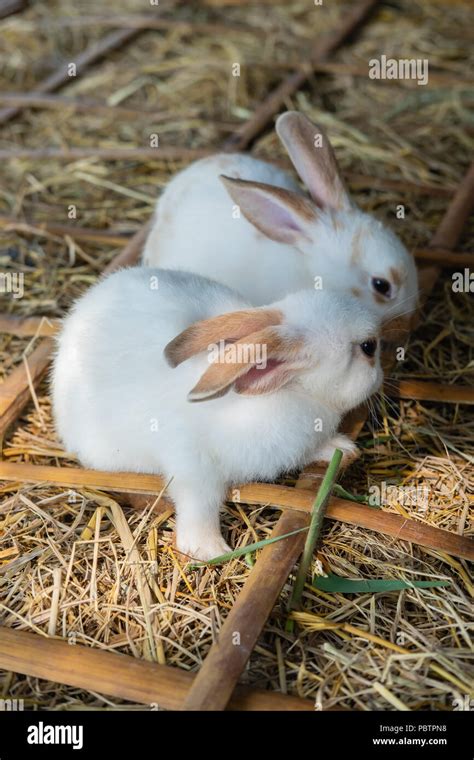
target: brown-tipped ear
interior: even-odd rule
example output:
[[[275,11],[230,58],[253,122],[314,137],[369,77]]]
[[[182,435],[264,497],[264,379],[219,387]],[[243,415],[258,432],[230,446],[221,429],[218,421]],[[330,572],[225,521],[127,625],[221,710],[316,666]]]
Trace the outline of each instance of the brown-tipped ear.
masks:
[[[294,377],[297,372],[309,367],[309,358],[304,356],[304,341],[302,337],[291,336],[280,327],[269,327],[244,338],[231,345],[225,346],[188,395],[189,401],[201,401],[223,396],[234,384],[237,394],[254,395],[274,392]]]
[[[277,309],[250,309],[230,313],[194,323],[173,339],[164,349],[164,355],[168,363],[174,368],[192,356],[208,349],[210,345],[217,344],[221,341],[234,342],[245,336],[272,325],[282,324],[283,314]]]
[[[309,225],[316,217],[316,210],[313,204],[302,195],[286,189],[258,182],[242,180],[219,175],[233,201],[239,206],[246,219],[269,238],[278,242],[294,244],[303,239],[310,239]]]
[[[276,122],[276,132],[287,151],[296,170],[308,189],[312,198],[320,207],[338,210],[349,209],[352,205],[344,184],[330,141],[322,128],[312,123],[304,114],[293,111],[289,111],[280,115]]]

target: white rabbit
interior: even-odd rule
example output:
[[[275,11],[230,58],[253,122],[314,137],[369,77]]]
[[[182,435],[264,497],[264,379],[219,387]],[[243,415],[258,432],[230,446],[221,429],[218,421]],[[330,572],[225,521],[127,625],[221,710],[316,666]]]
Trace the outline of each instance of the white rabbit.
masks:
[[[177,507],[177,549],[203,561],[228,550],[219,529],[219,509],[231,484],[258,479],[274,479],[280,472],[303,466],[314,460],[328,460],[338,445],[348,458],[354,455],[356,445],[336,431],[343,414],[367,398],[381,384],[380,351],[376,339],[379,318],[354,299],[312,290],[290,295],[267,308],[252,308],[240,296],[222,285],[189,273],[138,267],[116,272],[87,291],[74,305],[60,332],[52,375],[53,409],[57,430],[65,445],[87,467],[110,470],[159,473],[171,480],[168,492]]]
[[[312,199],[304,196],[290,175],[283,170],[244,154],[217,154],[194,163],[174,177],[159,199],[152,227],[143,254],[144,265],[186,270],[210,277],[237,290],[254,305],[268,304],[288,293],[313,286],[346,291],[375,308],[385,321],[387,330],[406,329],[417,302],[417,273],[413,258],[394,233],[373,217],[357,208],[348,196],[330,143],[323,130],[299,112],[285,112],[276,121],[276,129]]]

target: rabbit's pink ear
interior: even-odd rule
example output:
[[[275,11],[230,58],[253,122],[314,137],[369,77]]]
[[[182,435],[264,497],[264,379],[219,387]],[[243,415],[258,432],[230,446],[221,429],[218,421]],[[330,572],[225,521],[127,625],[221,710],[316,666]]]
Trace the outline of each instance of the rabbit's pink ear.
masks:
[[[310,239],[309,225],[316,217],[316,210],[313,204],[304,196],[286,189],[262,183],[231,178],[224,175],[219,175],[232,199],[239,207],[246,219],[269,238],[278,242],[289,243],[296,243],[303,238]]]
[[[258,308],[232,312],[194,323],[173,339],[164,349],[165,358],[172,367],[177,366],[192,356],[207,350],[222,342],[232,343],[245,336],[272,325],[279,325],[283,319],[282,313],[276,309],[262,309]]]
[[[188,395],[188,400],[196,402],[219,397],[226,394],[232,386],[237,393],[247,395],[269,394],[276,391],[295,377],[297,373],[307,368],[310,364],[310,358],[304,355],[304,337],[291,336],[282,327],[269,327],[258,332],[251,334],[231,345],[223,346],[211,365]]]
[[[330,142],[326,134],[322,128],[312,123],[304,114],[293,111],[289,111],[280,115],[276,122],[276,132],[287,151],[297,172],[307,187],[312,198],[320,207],[338,210],[350,209],[352,204],[348,195]]]

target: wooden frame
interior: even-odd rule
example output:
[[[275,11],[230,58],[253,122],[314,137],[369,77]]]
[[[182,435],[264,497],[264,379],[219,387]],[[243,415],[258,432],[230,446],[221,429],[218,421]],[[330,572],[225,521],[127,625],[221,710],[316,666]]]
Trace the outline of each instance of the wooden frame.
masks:
[[[301,533],[266,547],[262,552],[227,618],[200,671],[196,676],[178,669],[138,660],[129,656],[104,652],[27,632],[0,628],[0,667],[146,704],[155,704],[166,709],[207,710],[237,709],[256,710],[313,710],[311,701],[237,686],[238,680],[278,597],[301,551],[304,539]],[[325,63],[329,55],[347,40],[357,27],[364,22],[377,0],[361,0],[334,33],[316,44],[308,67],[294,72],[275,89],[256,110],[252,118],[225,143],[227,149],[244,149],[264,129],[288,98],[300,88],[310,74]],[[462,557],[474,559],[474,541],[391,513],[375,513],[367,507],[333,497],[327,513],[327,518],[345,521]],[[0,314],[0,328],[18,335],[40,334],[44,336],[25,364],[16,368],[0,388],[0,440],[31,398],[30,388],[42,379],[49,362],[55,325],[44,322],[40,326],[35,319],[16,320]],[[71,468],[46,467],[0,462],[0,480],[49,483],[70,486],[87,485],[131,496],[158,493],[164,484],[159,477],[121,473],[103,473]],[[241,502],[249,504],[267,504],[283,510],[272,535],[280,535],[308,525],[309,512],[322,471],[311,465],[301,474],[295,489],[267,484],[246,484],[241,487]],[[462,263],[462,254],[449,253],[457,243],[474,198],[474,170],[472,166],[458,189],[429,247],[418,258],[439,264],[424,269],[425,296],[431,291],[444,262]],[[473,403],[472,390],[428,383],[399,382],[398,395],[460,403]],[[131,39],[144,28],[115,31],[81,56],[81,69]],[[145,225],[125,246],[106,272],[136,262],[149,230]],[[366,407],[357,410],[346,422],[345,428],[355,439],[365,422]],[[44,82],[32,95],[50,92],[65,84],[65,79],[57,73]],[[14,117],[22,107],[21,103],[0,112],[0,124]],[[240,632],[241,646],[234,646],[232,636],[235,631]]]

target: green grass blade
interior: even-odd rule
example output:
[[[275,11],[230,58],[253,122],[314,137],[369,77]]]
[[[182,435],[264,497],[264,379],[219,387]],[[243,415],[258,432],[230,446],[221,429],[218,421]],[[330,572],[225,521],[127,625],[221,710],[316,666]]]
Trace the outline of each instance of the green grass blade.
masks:
[[[327,505],[338,473],[343,454],[341,450],[335,449],[334,453],[325,473],[314,502],[311,514],[311,520],[300,564],[298,569],[292,594],[289,605],[289,610],[299,607],[302,596],[306,578],[320,533]],[[294,621],[288,619],[286,623],[286,630],[292,633]]]
[[[378,593],[383,592],[398,591],[411,588],[423,588],[442,587],[450,585],[449,581],[440,580],[430,581],[406,581],[395,579],[391,580],[377,579],[372,580],[356,579],[348,579],[332,574],[326,577],[320,576],[313,579],[312,585],[319,590],[331,593],[339,593],[343,594],[354,593]]]
[[[224,554],[214,558],[206,562],[195,563],[189,566],[190,569],[193,569],[205,566],[222,564],[235,558],[251,553],[268,545],[309,529],[304,527],[279,536],[255,542],[246,546]]]
[[[349,492],[340,485],[335,483],[333,487],[333,492],[336,496],[352,501],[359,503],[368,504],[368,496],[364,495],[355,495]],[[375,508],[380,508],[379,506]]]

